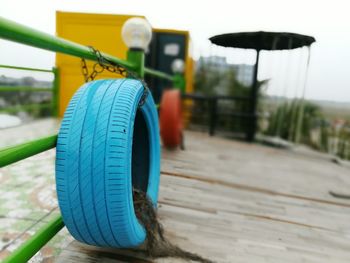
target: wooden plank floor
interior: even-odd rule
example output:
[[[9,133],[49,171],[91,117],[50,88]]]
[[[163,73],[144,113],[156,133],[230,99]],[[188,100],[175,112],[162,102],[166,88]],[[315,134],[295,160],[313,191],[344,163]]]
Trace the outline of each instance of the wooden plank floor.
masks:
[[[186,132],[186,151],[171,151],[163,150],[159,208],[159,216],[171,241],[183,248],[218,262],[350,262],[350,200],[337,199],[329,195],[329,190],[350,194],[350,170],[348,166],[335,164],[326,156],[303,151],[279,149],[214,137],[210,138],[206,134],[194,132]],[[0,258],[9,253],[29,236],[53,214],[57,213],[53,181],[53,167],[54,151],[50,151],[0,170],[1,191],[8,193],[7,199],[0,196],[0,235],[4,249],[0,250]],[[73,240],[64,229],[36,257],[35,262],[129,262],[153,262],[138,251],[103,249],[83,245]],[[31,197],[30,205],[24,201],[28,213],[15,208],[16,204],[10,197],[19,196],[18,192],[32,187],[36,189],[35,194],[28,193]],[[36,127],[46,127],[45,132],[39,129],[41,133],[49,133],[55,130],[57,126],[51,119],[30,126],[31,131]],[[0,132],[2,140],[13,141],[17,130],[24,128],[15,128]],[[178,259],[159,259],[154,262],[185,262]],[[23,178],[16,180],[12,178],[17,172]],[[6,225],[7,229],[2,229],[1,225]]]

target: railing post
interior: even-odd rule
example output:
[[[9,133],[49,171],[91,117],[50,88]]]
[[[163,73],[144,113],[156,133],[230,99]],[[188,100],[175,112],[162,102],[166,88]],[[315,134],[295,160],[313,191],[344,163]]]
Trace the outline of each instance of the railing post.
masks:
[[[251,119],[249,120],[249,124],[247,128],[246,138],[248,142],[253,142],[255,138],[255,136],[257,129],[257,120],[258,122],[257,113],[257,105],[259,93],[258,72],[259,64],[260,50],[257,50],[256,57],[256,63],[254,67],[254,71],[253,82],[251,89],[251,94],[250,109]]]
[[[52,115],[55,117],[59,116],[58,115],[58,111],[59,111],[58,107],[59,93],[59,69],[55,67],[53,67],[52,70],[54,77],[52,89]]]
[[[8,257],[4,259],[3,263],[24,263],[29,261],[38,251],[58,233],[64,226],[64,224],[61,215],[56,216],[49,222],[44,226],[35,234],[24,243]]]
[[[174,88],[176,88],[180,90],[183,95],[185,92],[185,88],[186,84],[185,79],[183,75],[184,74],[176,73],[175,73],[173,77],[173,82]]]
[[[137,49],[132,49],[132,48],[128,50],[127,55],[127,61],[134,65],[134,71],[138,76],[138,77],[142,78],[144,77],[145,69],[145,55],[143,50]]]

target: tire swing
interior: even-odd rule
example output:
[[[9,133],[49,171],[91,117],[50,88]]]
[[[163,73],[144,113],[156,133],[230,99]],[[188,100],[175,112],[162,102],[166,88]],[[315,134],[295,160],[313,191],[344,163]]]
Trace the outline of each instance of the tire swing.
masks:
[[[182,130],[183,130],[182,118],[181,99],[181,95],[180,90],[174,89],[170,90],[166,90],[164,91],[161,99],[159,115],[160,115],[160,130],[162,141],[164,146],[168,148],[175,148],[179,146],[183,149],[183,134]]]
[[[116,80],[99,80],[90,82],[84,85],[75,93],[65,113],[58,136],[56,159],[56,183],[59,205],[65,225],[74,238],[87,244],[104,247],[130,248],[140,245],[146,238],[146,231],[136,218],[133,201],[133,188],[146,192],[155,207],[157,206],[160,170],[160,144],[157,111],[152,97],[149,93],[143,105],[139,106],[145,89],[139,81],[130,79],[118,79]]]

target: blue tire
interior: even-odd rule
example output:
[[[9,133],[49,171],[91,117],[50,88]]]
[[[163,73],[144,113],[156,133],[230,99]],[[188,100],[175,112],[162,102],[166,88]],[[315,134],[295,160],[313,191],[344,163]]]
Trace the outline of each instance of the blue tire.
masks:
[[[160,169],[160,145],[158,119],[156,108],[150,93],[142,107],[138,106],[144,91],[142,84],[138,81],[130,79],[119,79],[117,80],[99,80],[87,83],[80,88],[71,100],[64,116],[58,136],[56,155],[56,183],[59,205],[65,225],[74,238],[87,244],[105,247],[117,247],[122,248],[139,246],[145,240],[146,236],[145,230],[136,217],[134,209],[132,187],[145,191],[156,207],[158,196]]]

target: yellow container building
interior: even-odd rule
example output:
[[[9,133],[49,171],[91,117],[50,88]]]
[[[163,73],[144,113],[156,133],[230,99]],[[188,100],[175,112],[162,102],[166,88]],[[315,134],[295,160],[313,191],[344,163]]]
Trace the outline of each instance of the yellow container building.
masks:
[[[127,47],[122,40],[121,31],[124,22],[135,15],[92,14],[82,13],[62,12],[58,11],[56,14],[56,31],[58,36],[87,46],[92,46],[97,49],[123,59],[126,58]],[[163,71],[171,74],[171,64],[174,59],[181,58],[185,61],[185,66],[186,92],[192,92],[193,82],[193,62],[190,49],[191,43],[189,33],[185,31],[158,29],[153,29],[153,38],[149,49],[146,53],[146,66],[155,69]],[[57,53],[56,58],[56,65],[59,70],[59,76],[60,80],[59,89],[59,116],[63,116],[65,109],[74,93],[84,82],[81,65],[81,59]],[[158,101],[163,89],[172,84],[146,77],[146,79],[152,91],[154,98]],[[117,78],[115,74],[104,72],[96,78]],[[87,61],[89,70],[91,73],[94,62]]]

